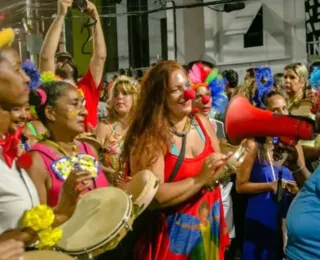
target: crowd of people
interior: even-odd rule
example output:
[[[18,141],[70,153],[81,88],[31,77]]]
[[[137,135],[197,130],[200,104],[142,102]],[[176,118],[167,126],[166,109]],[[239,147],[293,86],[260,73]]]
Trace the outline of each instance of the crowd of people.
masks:
[[[150,170],[161,183],[149,208],[136,219],[132,229],[116,248],[102,253],[96,259],[126,259],[153,260],[204,259],[209,260],[234,259],[240,250],[242,260],[320,259],[318,231],[320,227],[317,212],[320,207],[318,178],[320,171],[317,167],[320,153],[317,135],[310,141],[299,141],[290,146],[281,142],[275,137],[256,138],[252,136],[240,144],[248,152],[234,176],[228,177],[213,186],[215,174],[237,148],[228,143],[223,123],[227,106],[232,99],[239,95],[245,96],[253,106],[285,116],[294,115],[306,117],[317,130],[319,115],[318,89],[320,85],[320,62],[316,62],[308,69],[303,63],[293,63],[285,66],[282,73],[274,73],[267,67],[248,68],[242,83],[234,69],[221,71],[217,65],[202,59],[183,66],[175,61],[160,61],[150,66],[144,74],[134,76],[130,70],[120,72],[107,84],[102,83],[107,50],[98,12],[94,4],[87,0],[87,14],[96,22],[93,29],[93,54],[86,73],[81,77],[72,56],[65,52],[56,52],[67,11],[72,5],[72,0],[58,0],[58,13],[46,35],[40,54],[39,68],[22,62],[17,51],[9,46],[11,41],[0,40],[0,151],[0,259],[22,259],[24,252],[39,249],[41,244],[50,249],[54,244],[46,244],[38,229],[26,224],[26,213],[45,205],[52,211],[51,231],[65,223],[74,215],[79,199],[94,189],[116,187],[125,190],[135,175],[144,170]],[[101,148],[78,137],[85,133],[94,136]],[[279,191],[279,177],[285,185]],[[106,223],[110,216],[105,216]]]

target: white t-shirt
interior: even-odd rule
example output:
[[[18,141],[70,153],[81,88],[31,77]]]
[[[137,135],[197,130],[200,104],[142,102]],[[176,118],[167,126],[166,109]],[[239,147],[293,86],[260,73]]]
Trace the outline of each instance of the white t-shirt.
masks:
[[[235,231],[235,228],[233,216],[233,204],[231,196],[231,192],[233,185],[233,183],[227,181],[224,185],[220,184],[220,186],[222,201],[224,210],[224,214],[229,232],[229,236],[231,239],[236,237]],[[210,118],[210,121],[213,125],[215,129],[218,139],[225,139],[224,126],[224,125],[221,121]]]
[[[231,191],[233,186],[233,183],[231,182],[227,182],[225,185],[221,184],[220,185],[221,194],[224,211],[224,214],[229,233],[230,240],[231,239],[236,237],[235,231],[235,228],[233,214],[233,204],[231,195]]]
[[[2,154],[2,150],[0,147],[0,234],[10,230],[15,229],[19,227],[19,223],[26,210],[28,210],[35,206],[39,205],[39,199],[37,191],[32,181],[24,170],[20,169],[20,172],[18,169],[15,161],[13,164],[11,170],[3,160]]]

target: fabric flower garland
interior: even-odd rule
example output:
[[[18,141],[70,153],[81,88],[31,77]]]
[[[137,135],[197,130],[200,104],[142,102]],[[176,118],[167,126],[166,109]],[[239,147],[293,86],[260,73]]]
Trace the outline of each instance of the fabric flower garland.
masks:
[[[39,241],[36,245],[37,249],[49,248],[53,247],[62,237],[62,230],[59,228],[51,228],[55,218],[55,215],[52,208],[44,204],[43,205],[39,205],[27,211],[22,219],[22,223],[23,227],[32,229],[33,231],[37,232]]]

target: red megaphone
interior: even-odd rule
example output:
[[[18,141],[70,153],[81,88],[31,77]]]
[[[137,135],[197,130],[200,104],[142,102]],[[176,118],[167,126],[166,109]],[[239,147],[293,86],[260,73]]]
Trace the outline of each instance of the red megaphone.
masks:
[[[288,137],[300,140],[308,140],[312,139],[314,131],[314,125],[312,120],[304,117],[280,115],[265,110],[259,109],[251,105],[247,98],[241,95],[237,95],[231,100],[227,108],[225,118],[225,131],[229,142],[233,145],[239,145],[245,138],[264,137]]]

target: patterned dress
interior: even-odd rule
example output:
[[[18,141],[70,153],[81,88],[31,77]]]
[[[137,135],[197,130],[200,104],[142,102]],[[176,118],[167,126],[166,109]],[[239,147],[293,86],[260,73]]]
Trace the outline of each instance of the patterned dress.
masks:
[[[117,123],[115,123],[112,128],[112,132],[110,138],[105,142],[104,146],[103,163],[105,167],[115,172],[114,174],[108,174],[107,178],[111,184],[115,184],[114,183],[117,177],[118,171],[120,168],[120,155],[122,151],[123,143],[124,136],[117,133],[116,131]]]
[[[224,254],[225,248],[229,242],[228,232],[224,217],[223,208],[221,200],[220,187],[218,186],[211,192],[202,190],[191,198],[180,204],[170,208],[150,212],[144,223],[144,233],[139,238],[134,251],[135,260],[182,260],[186,259],[199,260],[219,260],[224,259]],[[199,174],[204,161],[206,157],[214,152],[212,147],[210,138],[207,134],[200,120],[197,120],[200,127],[205,137],[205,147],[201,154],[194,158],[185,158],[174,180],[176,182]],[[165,180],[167,182],[176,163],[178,157],[171,153],[167,153],[165,157]]]

